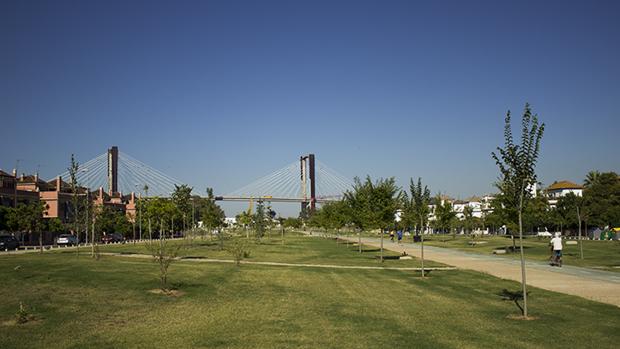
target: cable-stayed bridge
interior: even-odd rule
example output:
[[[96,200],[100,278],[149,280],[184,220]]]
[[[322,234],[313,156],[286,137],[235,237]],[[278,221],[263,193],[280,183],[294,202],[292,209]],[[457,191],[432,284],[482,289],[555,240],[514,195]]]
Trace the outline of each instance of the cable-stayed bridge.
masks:
[[[142,193],[147,196],[158,196],[167,197],[171,195],[175,188],[175,184],[180,185],[182,182],[120,151],[114,146],[104,153],[78,166],[77,179],[79,185],[90,189],[105,188],[109,194],[137,192]],[[66,181],[70,178],[68,170],[59,175]]]
[[[215,200],[230,201],[240,201],[259,200],[273,202],[300,202],[303,208],[309,207],[312,211],[317,203],[339,200],[343,197],[343,193],[352,187],[353,182],[326,165],[316,160],[314,154],[301,156],[299,160],[284,167],[241,188],[222,196],[217,196]]]
[[[314,154],[308,154],[301,157],[296,161],[228,194],[215,196],[217,201],[253,201],[286,202],[301,203],[302,208],[314,209],[316,204],[341,199],[344,192],[352,187],[353,182],[314,158]],[[167,197],[171,195],[177,185],[183,184],[182,182],[120,151],[114,146],[104,153],[78,166],[77,177],[79,185],[90,189],[105,188],[109,194],[138,192],[148,196],[158,196]],[[65,180],[69,180],[69,170],[59,175]]]

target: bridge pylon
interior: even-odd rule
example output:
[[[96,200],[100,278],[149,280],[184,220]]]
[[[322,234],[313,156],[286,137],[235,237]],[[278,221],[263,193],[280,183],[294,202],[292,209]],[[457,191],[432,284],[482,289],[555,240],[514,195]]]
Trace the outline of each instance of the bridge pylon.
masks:
[[[315,161],[315,154],[309,154],[300,156],[300,165],[301,189],[303,200],[301,204],[301,208],[302,212],[306,211],[309,205],[310,211],[314,211],[316,207],[316,184]],[[308,190],[308,179],[310,186],[310,195],[308,198],[307,188]]]

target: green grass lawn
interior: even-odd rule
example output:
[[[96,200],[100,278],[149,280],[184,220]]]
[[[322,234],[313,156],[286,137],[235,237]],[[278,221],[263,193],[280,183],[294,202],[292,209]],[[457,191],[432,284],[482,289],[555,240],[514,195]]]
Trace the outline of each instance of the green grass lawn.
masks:
[[[602,241],[584,240],[583,245],[584,259],[580,259],[579,254],[579,245],[568,245],[567,242],[577,240],[564,240],[563,263],[569,265],[615,271],[620,272],[620,265],[620,241]],[[468,252],[472,252],[490,255],[496,249],[512,246],[512,242],[510,238],[499,236],[492,236],[478,237],[474,239],[468,236],[457,235],[455,239],[450,235],[432,235],[425,238],[425,244],[439,247],[454,248]],[[544,262],[548,261],[550,254],[549,245],[549,238],[528,237],[524,239],[524,252],[527,259]],[[517,249],[517,253],[508,253],[504,256],[519,258],[519,254]],[[475,245],[470,244],[471,241],[476,241]]]
[[[512,320],[506,316],[519,313],[514,304],[502,300],[497,294],[504,288],[515,290],[519,288],[517,283],[470,271],[435,271],[426,279],[419,278],[419,273],[388,270],[355,270],[222,264],[179,261],[171,266],[170,282],[184,294],[179,297],[171,297],[147,292],[158,287],[157,265],[147,260],[106,256],[97,261],[64,250],[63,253],[26,254],[0,257],[0,348],[118,348],[129,347],[158,348],[289,348],[294,347],[317,348],[502,348],[579,348],[584,347],[615,348],[620,340],[618,328],[620,308],[579,298],[532,288],[530,295],[530,313],[539,319],[532,321]],[[311,261],[314,254],[326,264],[337,264],[339,260],[361,265],[377,262],[326,239],[299,238],[293,250],[290,245],[264,244],[255,247],[253,258],[274,258],[270,261]],[[20,302],[30,307],[37,320],[21,325],[10,324]],[[191,254],[215,255],[210,246],[194,249]],[[109,247],[123,250],[131,246]]]
[[[325,239],[317,237],[310,237],[295,233],[289,233],[285,235],[284,244],[280,236],[272,236],[272,238],[263,238],[261,244],[256,244],[254,239],[249,240],[250,257],[244,260],[251,261],[314,264],[331,264],[353,266],[417,267],[421,267],[418,259],[408,260],[402,260],[386,259],[382,264],[377,257],[381,254],[378,248],[363,246],[361,255],[359,254],[357,245],[342,243],[338,243],[333,239]],[[186,248],[181,251],[181,256],[204,257],[208,259],[233,259],[232,255],[225,250],[221,250],[217,241],[210,239],[205,240],[197,239],[190,243],[184,241]],[[145,244],[128,244],[104,245],[100,247],[102,252],[115,252],[149,254]],[[384,256],[397,256],[399,253],[384,249]],[[425,267],[443,266],[442,264],[429,261],[425,263]]]

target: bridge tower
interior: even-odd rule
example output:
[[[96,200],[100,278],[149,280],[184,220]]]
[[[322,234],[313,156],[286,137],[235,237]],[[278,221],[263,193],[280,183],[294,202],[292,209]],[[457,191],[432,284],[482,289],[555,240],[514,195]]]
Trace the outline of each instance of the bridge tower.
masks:
[[[113,195],[114,193],[118,192],[118,154],[119,154],[117,146],[113,146],[107,151],[108,171],[107,175],[108,183],[108,187],[109,195]]]
[[[305,200],[301,202],[301,207],[302,211],[307,210],[309,205],[310,211],[314,211],[316,207],[316,187],[315,164],[315,154],[308,154],[310,155],[300,156],[300,170],[301,184],[302,198]],[[308,192],[307,194],[308,184],[308,180],[309,178],[310,190],[310,196],[308,199]]]

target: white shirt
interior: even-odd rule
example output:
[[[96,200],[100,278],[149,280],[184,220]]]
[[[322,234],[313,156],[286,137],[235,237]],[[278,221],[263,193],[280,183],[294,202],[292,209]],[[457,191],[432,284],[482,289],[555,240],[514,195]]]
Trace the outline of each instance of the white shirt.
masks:
[[[555,237],[551,239],[550,243],[553,244],[553,250],[562,250],[562,241],[561,237]]]

